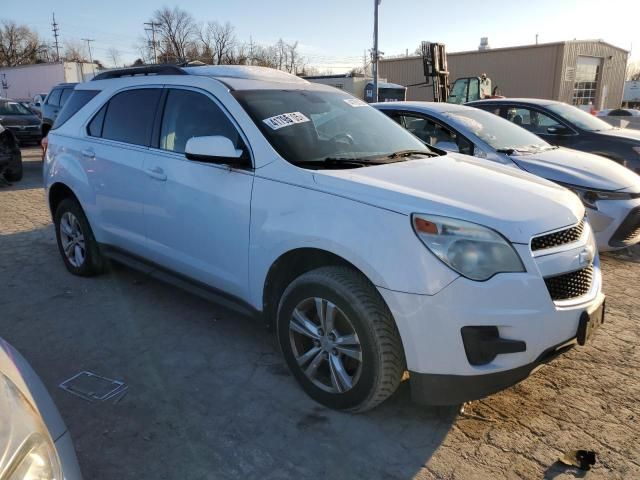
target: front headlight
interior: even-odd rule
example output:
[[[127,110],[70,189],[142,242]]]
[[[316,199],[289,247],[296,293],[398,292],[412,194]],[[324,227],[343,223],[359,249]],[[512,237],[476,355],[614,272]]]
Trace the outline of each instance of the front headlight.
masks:
[[[525,272],[524,267],[520,258],[509,242],[497,232],[489,228],[469,222],[446,217],[417,214],[412,214],[412,223],[414,230],[418,237],[432,253],[452,269],[471,280],[482,281],[486,280],[498,273],[517,272]]]
[[[562,185],[574,192],[581,200],[585,206],[597,210],[597,202],[603,200],[627,200],[636,198],[640,198],[640,193],[636,193],[613,191],[609,191],[590,189],[585,189],[569,185]]]
[[[12,382],[0,373],[0,478],[8,480],[62,480],[62,473],[59,459],[52,440],[40,415]]]

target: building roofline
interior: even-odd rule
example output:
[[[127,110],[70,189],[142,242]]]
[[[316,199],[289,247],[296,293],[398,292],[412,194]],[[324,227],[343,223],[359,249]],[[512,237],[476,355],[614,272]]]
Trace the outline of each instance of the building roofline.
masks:
[[[570,40],[535,44],[511,46],[507,47],[492,48],[484,50],[469,50],[453,52],[447,52],[448,56],[462,55],[476,53],[486,54],[491,52],[515,50],[535,48],[542,48],[552,46],[563,45],[575,43],[597,43],[602,44],[626,53],[628,54],[629,51],[600,39],[587,39],[585,40]],[[380,62],[390,62],[411,59],[421,59],[422,55],[411,55],[409,56],[400,56],[395,58],[381,59]]]

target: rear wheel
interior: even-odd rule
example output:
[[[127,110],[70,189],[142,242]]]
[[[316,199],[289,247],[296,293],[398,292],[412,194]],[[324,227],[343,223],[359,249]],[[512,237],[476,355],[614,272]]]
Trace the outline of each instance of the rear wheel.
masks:
[[[304,274],[292,282],[282,296],[278,310],[278,340],[290,369],[303,388],[313,399],[330,408],[357,411],[364,411],[374,407],[386,399],[397,389],[405,368],[404,356],[401,341],[391,314],[377,291],[361,274],[347,267],[324,267]]]
[[[58,247],[66,267],[72,274],[82,276],[92,276],[103,272],[103,260],[97,243],[84,213],[77,201],[71,197],[62,200],[56,210],[54,220]]]

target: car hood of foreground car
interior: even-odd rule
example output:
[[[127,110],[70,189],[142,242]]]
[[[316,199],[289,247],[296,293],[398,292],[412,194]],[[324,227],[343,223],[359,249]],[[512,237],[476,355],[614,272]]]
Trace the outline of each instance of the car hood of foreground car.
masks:
[[[415,213],[439,215],[470,221],[493,228],[513,242],[527,244],[533,235],[574,224],[584,216],[584,208],[578,197],[566,189],[548,181],[517,169],[464,155],[450,153],[446,155],[431,158],[415,159],[383,165],[344,170],[318,170],[314,172],[315,182],[323,190],[408,215]]]
[[[531,173],[553,181],[588,188],[612,191],[626,189],[635,192],[640,192],[640,176],[612,160],[597,155],[564,148],[557,148],[536,153],[510,156],[513,161],[521,168]]]

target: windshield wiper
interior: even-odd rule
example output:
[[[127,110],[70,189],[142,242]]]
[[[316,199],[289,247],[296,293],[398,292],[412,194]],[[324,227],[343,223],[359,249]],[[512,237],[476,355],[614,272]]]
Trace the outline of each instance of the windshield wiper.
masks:
[[[367,166],[387,164],[388,163],[393,163],[392,161],[386,160],[366,158],[367,157],[359,158],[331,157],[327,157],[323,159],[313,160],[305,160],[293,162],[296,165],[320,167],[334,167],[347,168]]]
[[[401,150],[388,155],[387,158],[393,159],[398,158],[404,158],[415,155],[422,155],[427,157],[431,157],[440,156],[437,153],[420,150]]]

